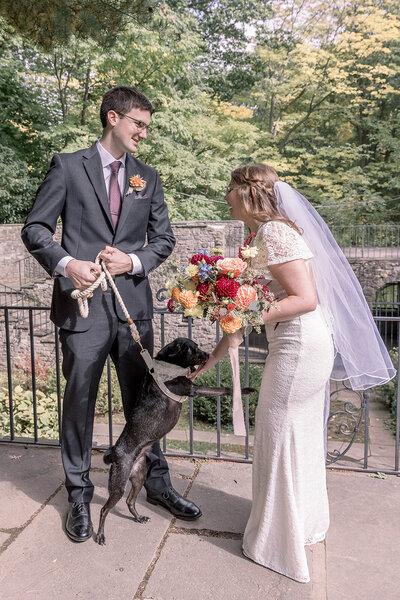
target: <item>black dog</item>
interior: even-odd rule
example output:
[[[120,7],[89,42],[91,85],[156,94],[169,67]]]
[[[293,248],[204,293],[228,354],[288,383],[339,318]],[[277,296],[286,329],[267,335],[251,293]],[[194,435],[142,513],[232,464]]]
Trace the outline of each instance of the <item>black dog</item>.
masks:
[[[175,426],[179,418],[182,404],[170,398],[161,391],[151,374],[147,373],[131,414],[117,442],[104,456],[104,462],[111,465],[108,484],[109,498],[101,510],[99,527],[95,542],[105,544],[104,527],[106,516],[122,497],[129,478],[132,487],[127,499],[127,505],[135,521],[141,523],[148,521],[148,517],[139,515],[135,507],[136,498],[143,485],[146,475],[146,453],[155,441],[159,440]],[[195,367],[205,363],[209,355],[203,351],[191,340],[184,338],[178,338],[161,349],[155,360],[185,368],[189,368],[194,371]],[[232,388],[198,386],[185,376],[180,375],[164,381],[166,386],[173,394],[180,396],[194,396],[232,394]],[[244,388],[242,393],[250,393],[254,389]]]

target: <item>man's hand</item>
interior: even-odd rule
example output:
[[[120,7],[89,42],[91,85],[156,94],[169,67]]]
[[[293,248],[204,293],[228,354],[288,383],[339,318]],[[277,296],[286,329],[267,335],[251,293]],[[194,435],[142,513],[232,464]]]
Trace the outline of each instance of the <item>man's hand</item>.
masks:
[[[90,261],[85,261],[74,259],[69,261],[65,269],[67,277],[71,280],[74,286],[79,290],[85,289],[94,283],[101,272],[101,267],[98,265]]]
[[[130,256],[114,247],[106,246],[99,256],[99,258],[105,262],[107,268],[111,275],[116,275],[121,274],[132,271],[133,267],[132,260]]]

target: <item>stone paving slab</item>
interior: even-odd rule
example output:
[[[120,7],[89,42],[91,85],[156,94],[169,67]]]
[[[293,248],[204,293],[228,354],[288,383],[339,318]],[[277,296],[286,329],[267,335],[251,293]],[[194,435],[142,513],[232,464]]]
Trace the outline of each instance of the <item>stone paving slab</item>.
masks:
[[[328,487],[331,511],[331,524],[326,542],[307,548],[312,584],[300,584],[253,563],[241,555],[241,535],[250,510],[251,466],[247,464],[169,458],[173,484],[182,494],[190,488],[188,496],[202,508],[203,516],[197,521],[189,523],[173,519],[165,509],[147,504],[143,490],[138,499],[138,511],[151,517],[150,522],[142,525],[134,523],[123,499],[108,516],[106,524],[106,546],[100,547],[91,540],[83,544],[75,544],[66,538],[63,528],[67,504],[66,491],[59,483],[62,475],[58,449],[0,445],[0,464],[3,473],[1,513],[4,523],[16,525],[0,531],[0,588],[2,597],[18,600],[131,600],[251,600],[259,598],[279,600],[398,600],[400,585],[398,562],[400,551],[400,478],[389,476],[383,480],[370,477],[363,473],[328,471]],[[94,452],[91,477],[96,487],[92,508],[92,517],[96,529],[100,510],[107,497],[107,468],[102,461],[102,453]]]
[[[2,532],[0,532],[0,546],[8,540],[10,536],[10,534]]]
[[[171,521],[155,511],[147,511],[148,504],[143,502],[143,496],[138,502],[139,512],[151,512],[151,522],[142,525],[135,523],[129,517],[126,505],[122,501],[109,515],[106,522],[106,545],[101,547],[90,540],[80,544],[73,543],[66,536],[63,530],[66,508],[65,493],[60,492],[55,497],[17,538],[0,558],[0,587],[4,598],[14,598],[24,600],[50,600],[54,598],[69,600],[77,598],[81,600],[132,600],[157,547]],[[92,518],[96,528],[98,521],[100,508],[106,498],[106,493],[100,473],[92,473],[92,479],[96,486],[96,491],[92,505]]]
[[[400,570],[399,566],[400,546],[400,477],[389,476],[385,479],[376,479],[361,473],[345,473],[336,471],[328,473],[328,493],[330,502],[331,524],[327,538],[328,600],[363,600],[368,599],[397,600],[400,596]]]
[[[214,461],[203,462],[191,489],[190,498],[194,501],[198,500],[203,516],[194,522],[179,522],[180,527],[195,529],[208,529],[218,531],[243,533],[250,513],[252,481],[250,465],[230,462]]]
[[[144,597],[156,600],[242,600],[246,599],[295,600],[310,600],[312,584],[301,584],[279,575],[244,558],[241,553],[241,540],[175,534],[171,533],[144,592]]]
[[[0,455],[0,471],[1,475],[0,486],[0,528],[7,529],[22,526],[29,518],[57,488],[63,482],[64,478],[59,448],[24,446],[20,444],[8,444],[3,446]]]

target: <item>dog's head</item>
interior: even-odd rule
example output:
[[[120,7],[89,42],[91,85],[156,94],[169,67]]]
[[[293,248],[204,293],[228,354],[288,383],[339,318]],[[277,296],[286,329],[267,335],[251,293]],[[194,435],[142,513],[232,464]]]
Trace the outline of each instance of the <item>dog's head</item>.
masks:
[[[210,354],[201,350],[196,343],[189,339],[180,337],[163,347],[157,355],[155,360],[158,360],[177,365],[185,368],[189,367],[193,370],[198,366],[204,364],[208,358]]]

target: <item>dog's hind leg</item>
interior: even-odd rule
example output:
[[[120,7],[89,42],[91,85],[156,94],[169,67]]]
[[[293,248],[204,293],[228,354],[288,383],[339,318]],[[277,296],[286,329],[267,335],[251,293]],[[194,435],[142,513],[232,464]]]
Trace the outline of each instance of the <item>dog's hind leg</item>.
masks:
[[[135,461],[132,468],[131,473],[129,478],[132,486],[127,499],[128,508],[136,522],[143,523],[148,521],[149,517],[141,515],[137,512],[135,504],[138,494],[142,488],[145,480],[147,471],[146,460],[146,451],[150,448],[146,446],[142,451],[138,458]]]
[[[98,531],[95,540],[98,544],[103,545],[105,544],[104,528],[105,519],[110,511],[118,502],[123,496],[132,466],[132,461],[125,461],[127,460],[116,463],[112,463],[109,475],[108,489],[110,494],[108,500],[102,508],[100,514],[100,518]]]

